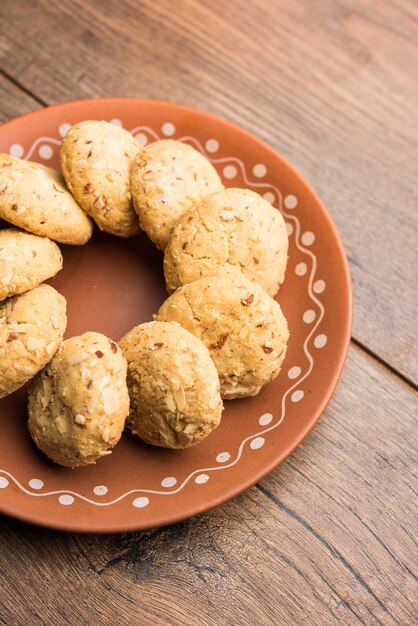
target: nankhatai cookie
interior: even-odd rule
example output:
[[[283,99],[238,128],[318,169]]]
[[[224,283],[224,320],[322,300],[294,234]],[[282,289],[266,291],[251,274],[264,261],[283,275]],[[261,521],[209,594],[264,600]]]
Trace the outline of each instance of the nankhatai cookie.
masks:
[[[62,269],[62,255],[57,245],[49,239],[30,234],[16,229],[5,229],[0,231],[0,300],[28,291],[53,276]]]
[[[80,336],[71,338],[64,342],[52,360],[33,382],[29,394],[28,411],[29,415],[28,424],[31,435],[37,447],[56,463],[69,467],[77,467],[95,463],[100,457],[110,454],[113,447],[120,439],[129,409],[129,397],[126,382],[126,362],[118,345],[100,333],[88,332]]]
[[[68,132],[62,142],[60,158],[62,170],[68,187],[79,204],[94,220],[101,230],[122,237],[131,237],[140,231],[138,218],[133,208],[130,187],[130,173],[134,158],[141,147],[128,131],[105,121],[87,120],[74,125]]]
[[[278,303],[266,293],[264,289],[237,272],[232,281],[228,274],[198,280],[187,284],[180,288],[166,300],[157,313],[156,319],[160,321],[176,321],[202,341],[208,349],[217,369],[221,386],[221,394],[225,399],[256,395],[263,386],[278,375],[285,355],[289,333],[286,320]]]
[[[65,186],[62,176],[52,169],[39,164],[27,161],[5,154],[0,154],[0,218],[34,234],[52,239],[61,243],[79,245],[86,243],[92,235],[92,223],[74,199]]]
[[[148,145],[138,153],[132,170],[131,187],[135,209],[139,216],[141,226],[151,239],[160,249],[164,250],[174,227],[182,215],[193,206],[195,202],[205,195],[221,190],[223,186],[217,172],[209,161],[199,152],[187,144],[173,140],[160,140]]]
[[[127,423],[132,432],[148,443],[167,448],[186,448],[199,442],[213,431],[219,424],[223,407],[219,391],[219,380],[215,366],[205,345],[195,336],[177,324],[162,322],[152,322],[136,326],[121,339],[120,344],[128,364],[128,382],[131,404],[130,414]]]
[[[204,277],[214,276],[226,268],[233,267],[237,268],[252,281],[262,286],[270,295],[274,296],[283,282],[287,263],[288,245],[288,237],[284,220],[280,212],[258,194],[247,189],[229,188],[205,197],[196,202],[192,209],[182,216],[174,229],[165,252],[164,263],[164,271],[167,288],[170,294],[182,285]]]
[[[20,388],[50,361],[61,344],[66,327],[66,299],[49,285],[41,285],[25,293],[5,300],[0,303],[0,399]]]

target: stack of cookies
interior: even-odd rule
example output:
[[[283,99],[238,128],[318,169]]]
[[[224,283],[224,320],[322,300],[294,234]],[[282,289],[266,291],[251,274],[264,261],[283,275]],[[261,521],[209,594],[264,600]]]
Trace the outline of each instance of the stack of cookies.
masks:
[[[222,400],[257,395],[263,386],[278,375],[285,355],[289,335],[286,320],[274,297],[284,279],[289,243],[282,215],[258,194],[245,189],[225,189],[212,163],[189,145],[172,140],[160,140],[141,148],[129,132],[102,121],[84,121],[72,126],[61,144],[61,165],[64,178],[51,169],[6,155],[0,155],[0,217],[15,226],[0,231],[0,398],[12,393],[33,378],[29,391],[29,430],[36,445],[54,462],[70,467],[85,466],[110,453],[126,426],[146,443],[169,448],[185,448],[200,442],[219,425],[223,408]],[[54,288],[42,283],[62,269],[62,256],[56,243],[84,245],[92,235],[92,219],[100,229],[120,237],[131,237],[143,230],[164,253],[164,275],[169,296],[151,321],[135,327],[117,343],[94,331],[62,341],[66,326],[66,300]]]

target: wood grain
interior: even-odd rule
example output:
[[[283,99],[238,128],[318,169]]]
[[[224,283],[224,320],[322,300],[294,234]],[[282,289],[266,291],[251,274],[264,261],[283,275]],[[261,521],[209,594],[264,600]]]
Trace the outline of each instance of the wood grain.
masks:
[[[418,84],[412,73],[418,62],[418,8],[414,0],[304,0],[296,3],[285,0],[178,1],[174,11],[171,0],[137,2],[110,0],[94,3],[83,0],[62,0],[58,8],[47,0],[37,2],[4,0],[0,6],[4,27],[0,44],[0,67],[46,103],[89,97],[126,95],[170,100],[206,109],[229,119],[259,135],[296,165],[317,190],[337,223],[349,254],[356,296],[354,336],[363,345],[411,380],[417,381],[416,291],[410,288],[416,283],[418,221],[417,217],[416,154],[418,143]]]
[[[17,116],[26,114],[39,108],[40,105],[38,101],[28,94],[23,91],[10,80],[2,74],[0,69],[0,123],[5,122]]]
[[[411,626],[418,616],[414,600],[417,596],[416,572],[417,552],[414,537],[417,509],[414,494],[417,485],[412,476],[417,457],[414,441],[414,412],[417,400],[412,391],[374,362],[357,347],[351,351],[343,380],[321,421],[297,452],[268,478],[233,501],[189,521],[164,528],[117,536],[67,535],[31,527],[3,518],[0,536],[0,624],[139,624],[196,626],[249,626],[376,625]]]
[[[62,0],[58,3],[2,0],[0,10],[0,122],[43,105],[85,97],[123,95],[172,100],[209,110],[233,121],[262,137],[293,162],[316,188],[337,223],[350,258],[356,297],[355,341],[344,376],[322,420],[297,452],[270,476],[238,498],[210,512],[180,524],[141,533],[102,536],[55,533],[0,517],[0,625],[127,624],[189,626],[310,626],[357,625],[410,626],[417,622],[416,478],[417,451],[414,431],[417,400],[411,388],[389,370],[416,381],[416,276],[417,258],[416,167],[418,87],[411,74],[417,60],[418,8],[412,0],[319,0],[199,1],[159,2]],[[390,367],[384,367],[366,352],[373,353]]]

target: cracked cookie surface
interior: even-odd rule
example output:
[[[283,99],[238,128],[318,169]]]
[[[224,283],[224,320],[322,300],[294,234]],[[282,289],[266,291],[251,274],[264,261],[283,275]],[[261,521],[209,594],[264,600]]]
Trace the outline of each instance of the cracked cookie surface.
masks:
[[[193,208],[181,217],[174,229],[166,249],[164,259],[164,272],[168,293],[172,292],[182,285],[204,277],[214,276],[231,267],[240,269],[249,279],[263,287],[270,295],[274,296],[283,282],[287,263],[288,245],[288,237],[284,220],[280,212],[258,194],[247,189],[229,188],[207,196],[196,202]]]
[[[100,229],[117,236],[129,237],[140,233],[139,220],[133,208],[130,186],[130,172],[135,157],[140,148],[139,144],[128,131],[105,121],[88,120],[73,125],[62,141],[60,156],[62,168],[66,182],[74,197],[86,213],[92,217]]]
[[[65,186],[62,176],[56,171],[39,164],[24,160],[5,154],[0,154],[0,218],[34,234],[45,237],[65,244],[78,245],[86,243],[92,235],[92,223],[85,213],[76,202]]]
[[[35,375],[50,361],[61,344],[67,321],[66,314],[66,299],[49,285],[41,285],[21,295],[6,299],[0,305],[0,399],[20,388]]]
[[[49,239],[30,234],[16,229],[5,229],[0,231],[0,301],[6,298],[26,292],[53,276],[62,269],[62,255],[57,245]]]
[[[285,355],[289,333],[286,320],[278,303],[265,292],[263,288],[236,272],[233,277],[229,274],[197,280],[180,288],[166,300],[157,313],[156,319],[160,321],[176,321],[203,341],[210,353],[219,375],[222,396],[229,399],[256,395],[263,386],[279,374]]]
[[[207,349],[199,339],[178,324],[162,322],[150,322],[135,327],[121,339],[120,345],[128,362],[128,384],[131,401],[131,409],[127,424],[132,432],[148,443],[167,448],[186,448],[199,442],[213,431],[219,424],[223,407],[219,391],[219,378],[214,364]]]
[[[31,435],[36,445],[50,458],[58,464],[69,467],[77,467],[91,464],[101,457],[110,454],[113,447],[120,439],[129,409],[129,398],[126,383],[126,362],[120,349],[116,343],[99,333],[87,332],[80,336],[71,338],[64,342],[52,360],[33,382],[29,394],[28,412],[29,416],[28,424]]]
[[[150,144],[138,153],[132,170],[131,183],[132,192],[135,209],[139,216],[141,226],[151,239],[160,249],[164,250],[167,244],[173,229],[181,216],[192,207],[195,201],[206,195],[223,189],[222,183],[214,167],[202,154],[189,145],[175,140],[161,140]]]

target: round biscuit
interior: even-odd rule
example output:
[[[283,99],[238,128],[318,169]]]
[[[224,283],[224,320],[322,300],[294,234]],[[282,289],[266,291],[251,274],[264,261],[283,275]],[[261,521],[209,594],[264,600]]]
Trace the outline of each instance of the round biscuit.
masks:
[[[29,393],[28,412],[29,416],[28,424],[31,435],[37,447],[56,463],[68,467],[77,467],[91,464],[101,457],[110,454],[112,449],[120,439],[129,409],[129,398],[126,382],[126,362],[118,345],[100,333],[88,332],[80,336],[71,338],[64,342],[52,360],[33,382]]]
[[[61,344],[66,327],[66,299],[51,286],[43,284],[23,294],[7,299],[0,303],[0,399],[20,388],[36,374],[50,361]]]
[[[176,321],[203,341],[208,349],[217,369],[220,381],[222,397],[229,399],[257,395],[263,386],[278,375],[285,356],[289,333],[286,320],[278,303],[263,290],[258,284],[252,283],[237,271],[233,276],[229,274],[201,279],[182,286],[163,303],[156,316],[158,321]]]
[[[23,293],[37,286],[54,275],[62,269],[62,255],[57,245],[49,239],[30,234],[16,229],[5,229],[0,231],[0,301],[6,298]]]
[[[164,250],[174,227],[182,215],[193,206],[194,202],[206,195],[223,189],[223,185],[216,171],[210,162],[199,152],[189,145],[175,140],[160,140],[146,146],[136,157],[131,176],[131,186],[134,206],[139,216],[141,226],[151,239],[160,249]]]
[[[140,233],[139,220],[133,208],[130,186],[130,172],[135,156],[140,149],[139,144],[128,131],[105,121],[87,120],[73,125],[62,141],[60,156],[62,169],[67,184],[74,197],[87,214],[91,216],[101,230],[122,237],[129,237]]]
[[[56,171],[39,164],[24,160],[5,154],[0,154],[0,218],[34,234],[45,237],[65,244],[78,245],[86,243],[92,235],[92,223],[84,212],[76,202],[65,186],[62,176]]]
[[[280,212],[258,194],[247,189],[229,188],[205,197],[195,203],[193,208],[181,217],[174,229],[165,252],[164,261],[164,272],[168,293],[172,292],[182,285],[204,277],[214,276],[228,268],[233,267],[240,269],[247,278],[263,287],[273,297],[284,280],[288,250],[288,238],[285,222]]]
[[[167,448],[187,448],[199,442],[213,431],[219,424],[223,407],[219,391],[219,380],[216,369],[207,349],[201,341],[177,324],[161,322],[152,322],[136,326],[121,339],[120,344],[128,363],[128,384],[131,402],[131,409],[127,424],[132,432],[148,443]]]

